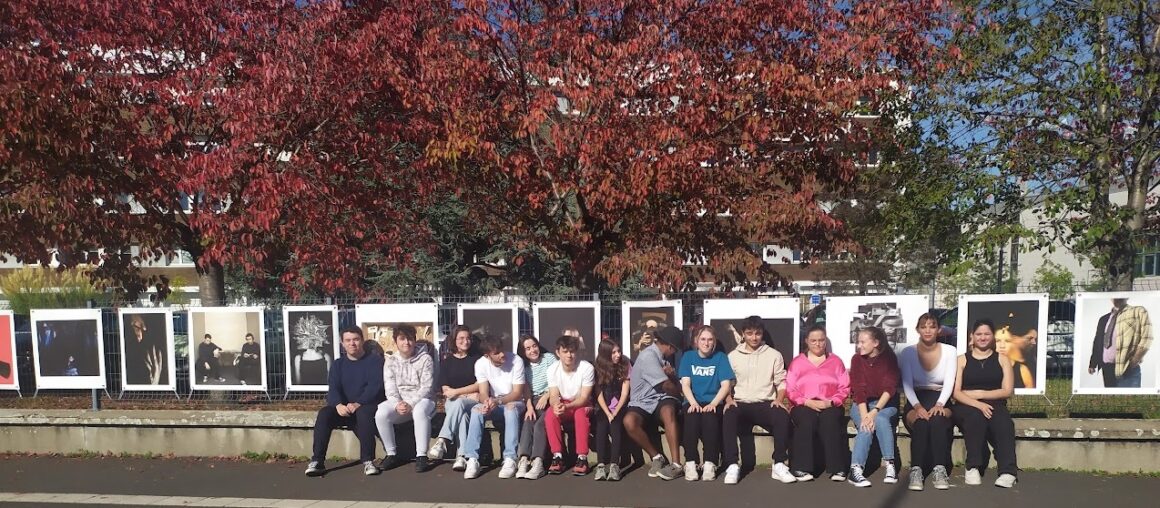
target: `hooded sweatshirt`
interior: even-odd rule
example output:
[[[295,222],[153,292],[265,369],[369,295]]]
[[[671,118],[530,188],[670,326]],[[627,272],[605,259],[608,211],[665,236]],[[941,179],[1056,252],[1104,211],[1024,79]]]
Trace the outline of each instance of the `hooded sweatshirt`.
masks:
[[[432,389],[434,380],[434,363],[430,355],[424,352],[418,352],[411,357],[406,359],[398,354],[388,355],[384,363],[383,374],[385,392],[388,399],[401,400],[414,407],[419,400],[431,398]]]
[[[750,351],[747,344],[742,344],[737,346],[733,351],[729,353],[728,358],[735,375],[736,383],[734,390],[734,398],[737,402],[748,403],[773,401],[776,397],[778,387],[785,388],[786,371],[783,357],[779,351],[762,342],[755,351]]]

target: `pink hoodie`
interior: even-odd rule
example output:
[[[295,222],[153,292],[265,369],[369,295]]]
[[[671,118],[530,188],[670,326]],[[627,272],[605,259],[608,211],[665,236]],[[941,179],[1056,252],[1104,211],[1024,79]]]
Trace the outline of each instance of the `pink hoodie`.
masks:
[[[809,399],[830,400],[834,406],[841,406],[850,392],[850,383],[849,376],[841,359],[835,355],[831,354],[818,366],[814,366],[809,360],[806,353],[802,353],[791,361],[788,369],[786,381],[788,399],[796,405],[801,405]]]

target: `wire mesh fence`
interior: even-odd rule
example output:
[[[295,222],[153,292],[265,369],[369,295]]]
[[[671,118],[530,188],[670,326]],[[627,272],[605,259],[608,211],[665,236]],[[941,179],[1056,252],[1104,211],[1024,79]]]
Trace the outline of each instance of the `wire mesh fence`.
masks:
[[[190,347],[190,319],[185,307],[173,307],[176,387],[173,391],[128,391],[122,384],[122,352],[117,308],[101,307],[106,389],[99,393],[103,409],[307,410],[319,407],[326,394],[288,389],[287,347],[282,308],[291,305],[337,305],[339,328],[356,325],[355,305],[391,303],[436,303],[438,308],[438,341],[456,324],[458,303],[510,303],[518,308],[519,334],[533,334],[532,309],[533,302],[570,301],[600,301],[600,331],[617,340],[622,336],[622,303],[628,301],[680,300],[685,328],[703,322],[706,299],[758,298],[798,298],[801,312],[800,331],[825,320],[823,299],[811,296],[796,296],[735,292],[660,293],[646,291],[608,295],[579,293],[565,294],[422,295],[396,298],[237,301],[236,306],[261,307],[264,319],[265,390],[204,391],[191,386]],[[1017,395],[1011,403],[1012,411],[1026,417],[1160,418],[1160,395],[1073,395],[1072,382],[1075,306],[1068,300],[1052,301],[1049,307],[1050,324],[1041,347],[1047,347],[1047,382],[1044,395]],[[28,316],[17,316],[15,320],[17,340],[16,365],[21,391],[0,391],[0,406],[36,409],[83,409],[92,406],[90,390],[37,390],[33,369],[31,324]],[[955,308],[933,311],[945,316],[946,325],[957,326],[958,318]],[[955,299],[938,297],[932,306]],[[1040,292],[1029,288],[1019,288],[1020,292]],[[919,289],[910,294],[930,294]]]

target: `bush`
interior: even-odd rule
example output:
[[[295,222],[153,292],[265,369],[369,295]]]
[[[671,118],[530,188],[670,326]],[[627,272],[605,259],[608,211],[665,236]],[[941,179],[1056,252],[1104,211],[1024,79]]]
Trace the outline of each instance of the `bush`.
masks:
[[[93,268],[85,266],[69,269],[58,270],[53,268],[28,266],[0,278],[0,288],[8,299],[11,310],[16,314],[29,314],[30,309],[71,308],[79,308],[86,307],[88,302],[103,295],[104,280],[95,280],[92,276]]]

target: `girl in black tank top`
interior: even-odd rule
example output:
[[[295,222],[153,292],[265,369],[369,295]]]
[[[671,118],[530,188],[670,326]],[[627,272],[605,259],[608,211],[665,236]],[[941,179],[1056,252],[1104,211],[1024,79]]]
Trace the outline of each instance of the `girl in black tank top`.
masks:
[[[983,472],[987,464],[988,433],[992,438],[999,476],[995,482],[995,486],[1010,487],[1016,483],[1018,470],[1015,452],[1015,436],[1014,423],[1007,409],[1006,402],[1014,393],[1015,375],[1011,360],[995,350],[994,326],[989,320],[979,320],[972,325],[970,331],[970,342],[966,353],[959,358],[954,397],[958,403],[953,416],[963,435],[966,451],[966,464],[965,481],[966,485],[980,485]]]
[[[996,390],[1002,388],[1003,376],[1003,371],[999,361],[999,355],[994,352],[984,359],[976,359],[973,352],[964,355],[966,361],[963,370],[960,390]]]

